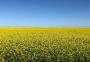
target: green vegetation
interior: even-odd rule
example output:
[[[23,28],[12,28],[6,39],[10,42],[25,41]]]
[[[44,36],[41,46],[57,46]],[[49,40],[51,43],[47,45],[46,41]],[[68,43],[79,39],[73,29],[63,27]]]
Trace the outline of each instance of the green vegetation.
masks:
[[[90,62],[90,30],[89,28],[85,29],[87,28],[82,29],[84,28],[78,28],[72,29],[74,28],[69,29],[65,29],[61,28],[62,29],[56,28],[58,29],[53,28],[49,29],[50,28],[46,29],[42,28],[44,29],[40,28],[38,29],[34,28],[32,29],[26,28],[28,29],[22,28],[19,29],[15,28],[17,29],[11,28],[13,29],[9,28],[10,29],[1,28],[0,31],[0,62]]]

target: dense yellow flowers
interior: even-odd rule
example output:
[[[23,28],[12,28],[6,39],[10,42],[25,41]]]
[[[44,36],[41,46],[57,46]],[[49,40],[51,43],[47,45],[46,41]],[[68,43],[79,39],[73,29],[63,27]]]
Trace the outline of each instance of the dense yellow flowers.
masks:
[[[28,29],[28,30],[23,29],[19,30],[11,30],[3,31],[5,30],[0,31],[0,62],[90,62],[90,29],[85,29],[79,28],[81,29],[44,29],[46,30],[42,29],[33,29],[35,30],[31,29],[33,30]]]

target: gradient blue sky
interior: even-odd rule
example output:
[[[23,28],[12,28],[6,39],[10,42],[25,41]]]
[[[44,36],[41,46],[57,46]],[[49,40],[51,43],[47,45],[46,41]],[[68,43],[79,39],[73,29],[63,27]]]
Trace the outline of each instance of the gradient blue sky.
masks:
[[[90,0],[0,0],[0,26],[23,26],[38,27],[90,27]]]

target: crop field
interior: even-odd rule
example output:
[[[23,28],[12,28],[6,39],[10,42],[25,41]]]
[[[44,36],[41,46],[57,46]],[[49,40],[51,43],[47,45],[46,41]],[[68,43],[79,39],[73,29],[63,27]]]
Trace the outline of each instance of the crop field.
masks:
[[[0,28],[0,62],[90,62],[90,28]]]

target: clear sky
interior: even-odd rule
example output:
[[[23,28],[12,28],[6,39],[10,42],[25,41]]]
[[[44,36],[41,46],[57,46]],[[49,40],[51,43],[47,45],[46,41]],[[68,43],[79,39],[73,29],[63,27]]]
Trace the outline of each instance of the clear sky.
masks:
[[[90,27],[90,0],[0,0],[0,26],[23,26],[38,27]]]

